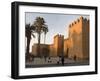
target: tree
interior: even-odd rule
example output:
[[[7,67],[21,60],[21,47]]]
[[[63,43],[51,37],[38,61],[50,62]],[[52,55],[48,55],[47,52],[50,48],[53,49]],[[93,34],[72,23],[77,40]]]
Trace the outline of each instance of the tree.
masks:
[[[29,25],[31,24],[26,24],[25,27],[25,35],[27,39],[27,45],[26,50],[26,54],[29,54],[30,45],[31,35],[35,38],[35,34],[34,36],[33,32],[35,29],[35,27],[31,26]]]
[[[45,22],[44,18],[40,17],[36,17],[35,21],[34,21],[33,25],[35,28],[35,32],[37,33],[38,37],[38,46],[37,50],[38,56],[42,56],[40,54],[40,42],[41,38],[40,40],[41,36],[41,33],[43,33],[45,28],[48,26],[45,24]]]

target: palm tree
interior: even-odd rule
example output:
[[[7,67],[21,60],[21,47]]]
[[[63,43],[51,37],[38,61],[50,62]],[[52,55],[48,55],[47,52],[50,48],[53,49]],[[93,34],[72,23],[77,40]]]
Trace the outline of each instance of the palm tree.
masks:
[[[38,37],[38,46],[37,50],[38,56],[42,56],[40,54],[40,42],[41,38],[40,40],[41,36],[41,33],[45,32],[44,31],[45,26],[46,27],[44,18],[40,17],[36,17],[35,21],[34,21],[33,25],[35,28],[35,32],[37,33]]]
[[[46,35],[48,31],[48,28],[46,24],[44,28],[43,27],[44,35],[44,45],[46,40]]]
[[[25,35],[27,39],[27,45],[26,50],[26,54],[29,54],[30,45],[31,35],[34,37],[36,36],[33,34],[33,32],[35,29],[35,27],[31,26],[29,25],[31,24],[26,24],[25,27]]]

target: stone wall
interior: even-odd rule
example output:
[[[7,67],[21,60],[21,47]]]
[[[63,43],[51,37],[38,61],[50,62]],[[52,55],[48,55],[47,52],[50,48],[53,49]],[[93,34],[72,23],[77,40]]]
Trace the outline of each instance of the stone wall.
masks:
[[[72,44],[70,46],[68,56],[69,54],[69,58],[73,58],[76,57],[78,59],[85,59],[89,58],[89,20],[83,18],[83,17],[79,17],[81,18],[77,19],[77,21],[75,21],[71,24],[69,26],[69,41],[70,39]]]

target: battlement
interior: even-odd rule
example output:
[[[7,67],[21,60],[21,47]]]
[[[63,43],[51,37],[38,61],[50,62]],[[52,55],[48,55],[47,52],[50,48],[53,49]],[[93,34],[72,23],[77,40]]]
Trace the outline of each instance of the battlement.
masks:
[[[64,35],[58,34],[53,37],[55,38],[59,38],[57,37],[61,38],[65,36]]]
[[[84,18],[83,21],[87,23],[89,23],[89,19]]]
[[[85,18],[84,19],[81,15],[80,18],[79,18],[70,24],[69,23],[69,27],[73,27],[74,25],[79,23],[82,22],[89,22],[89,20]]]

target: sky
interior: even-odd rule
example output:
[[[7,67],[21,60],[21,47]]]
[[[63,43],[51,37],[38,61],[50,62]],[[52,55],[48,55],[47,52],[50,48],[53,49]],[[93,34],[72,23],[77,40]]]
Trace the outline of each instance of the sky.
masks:
[[[31,24],[31,26],[34,22],[37,16],[38,17],[43,17],[46,23],[44,24],[48,25],[48,28],[49,30],[46,35],[46,42],[45,43],[48,44],[53,44],[53,37],[58,34],[64,35],[64,38],[67,38],[68,36],[68,32],[69,34],[68,29],[69,24],[75,20],[77,20],[80,16],[84,16],[82,17],[89,19],[89,16],[87,15],[71,14],[60,14],[56,13],[58,14],[50,13],[41,13],[29,12],[25,12],[25,24]],[[35,45],[33,44],[38,42],[37,39],[37,33],[34,33],[35,37],[36,38],[32,38],[30,45],[30,52],[31,50],[32,45]],[[41,37],[41,43],[44,43],[44,32],[43,34],[42,32]]]

